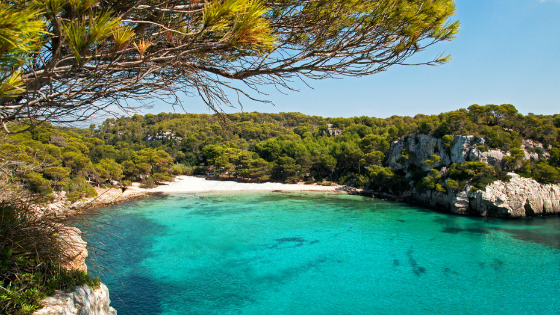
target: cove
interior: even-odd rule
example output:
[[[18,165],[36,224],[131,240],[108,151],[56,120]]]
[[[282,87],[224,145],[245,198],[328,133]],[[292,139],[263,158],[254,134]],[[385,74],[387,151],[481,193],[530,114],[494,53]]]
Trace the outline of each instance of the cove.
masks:
[[[111,291],[112,306],[122,315],[165,314],[304,314],[308,315],[381,314],[557,314],[560,303],[560,217],[502,220],[453,216],[404,204],[348,195],[276,193],[226,193],[156,196],[96,210],[81,218],[78,225],[84,232],[84,238],[98,255],[91,254],[88,263],[90,273],[98,275]]]

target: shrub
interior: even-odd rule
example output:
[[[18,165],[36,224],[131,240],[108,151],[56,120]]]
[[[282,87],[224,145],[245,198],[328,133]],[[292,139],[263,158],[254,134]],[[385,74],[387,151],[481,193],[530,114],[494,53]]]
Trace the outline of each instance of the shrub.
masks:
[[[556,184],[560,183],[560,169],[550,165],[546,162],[541,162],[533,166],[532,171],[534,179],[541,183],[548,184]]]
[[[169,175],[165,173],[156,173],[151,176],[152,180],[156,182],[172,181],[172,177]]]
[[[87,181],[83,176],[79,176],[73,179],[74,180],[69,181],[67,189],[68,193],[67,196],[68,200],[73,202],[79,200],[83,198],[88,198],[97,196],[97,192],[95,190]]]
[[[171,172],[174,175],[193,175],[194,170],[193,167],[184,165],[185,164],[177,164],[172,167]]]
[[[441,161],[441,157],[435,154],[431,154],[433,155],[430,155],[430,159],[425,160],[424,163],[425,165],[430,166],[434,165],[440,162]]]
[[[369,184],[369,188],[380,191],[403,191],[409,188],[408,184],[409,180],[405,178],[405,173],[401,170],[396,170],[392,168],[373,165],[368,168],[368,172],[367,174],[370,179]]]
[[[25,174],[23,178],[27,188],[33,193],[39,194],[41,196],[45,196],[53,193],[50,187],[51,181],[47,180],[40,174],[33,172]]]
[[[31,214],[28,205],[22,202],[17,197],[7,201],[0,201],[0,281],[3,289],[0,293],[0,314],[31,314],[40,307],[40,301],[49,294],[53,294],[55,290],[66,290],[78,285],[88,284],[94,288],[99,287],[99,279],[93,279],[83,272],[79,271],[68,271],[60,267],[61,249],[56,237],[61,234],[66,227],[49,219],[41,218]]]
[[[151,189],[151,188],[155,188],[157,186],[155,182],[152,178],[145,178],[147,179],[143,179],[140,184],[140,188]]]
[[[452,164],[449,171],[449,177],[455,181],[466,182],[470,181],[473,188],[473,190],[485,190],[486,186],[497,180],[509,181],[509,177],[506,172],[495,169],[487,165],[483,162],[466,162],[459,164]],[[460,184],[460,189],[464,185]]]
[[[457,190],[459,189],[459,183],[457,181],[453,180],[449,180],[447,183],[447,186],[452,189]]]
[[[446,147],[447,147],[451,146],[452,143],[454,139],[455,138],[451,135],[444,135],[442,138],[442,144]]]
[[[353,186],[357,188],[361,188],[368,183],[369,179],[368,177],[363,175],[358,175],[356,179],[353,184]]]

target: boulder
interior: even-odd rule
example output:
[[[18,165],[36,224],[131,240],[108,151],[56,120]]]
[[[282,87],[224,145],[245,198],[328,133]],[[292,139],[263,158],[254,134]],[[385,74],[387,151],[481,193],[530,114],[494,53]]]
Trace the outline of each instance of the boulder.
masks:
[[[108,289],[104,284],[100,284],[99,288],[95,290],[88,286],[87,285],[75,287],[72,291],[57,291],[55,295],[47,298],[42,301],[42,308],[32,314],[37,315],[116,315],[117,313],[115,309],[110,306],[110,301]]]
[[[72,227],[62,226],[59,230],[57,242],[59,242],[61,250],[61,266],[68,270],[79,270],[87,272],[87,266],[85,262],[88,255],[87,244],[81,237],[81,232],[78,228]]]

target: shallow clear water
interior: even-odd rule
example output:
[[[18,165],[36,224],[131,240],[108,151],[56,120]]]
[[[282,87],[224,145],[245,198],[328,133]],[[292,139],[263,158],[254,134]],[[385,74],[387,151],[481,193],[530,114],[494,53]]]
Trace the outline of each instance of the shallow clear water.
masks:
[[[85,238],[103,256],[89,261],[90,271],[98,274],[111,290],[112,303],[120,315],[165,314],[303,314],[307,315],[384,314],[560,314],[560,218],[537,218],[506,221],[446,215],[406,205],[346,195],[261,193],[256,194],[178,195],[150,198],[98,210],[87,218]]]

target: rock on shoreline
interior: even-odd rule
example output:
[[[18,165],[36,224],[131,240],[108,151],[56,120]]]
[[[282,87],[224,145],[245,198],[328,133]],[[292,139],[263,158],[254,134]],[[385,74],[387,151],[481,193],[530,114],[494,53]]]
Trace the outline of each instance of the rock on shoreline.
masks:
[[[430,190],[420,192],[415,189],[396,195],[366,191],[366,194],[385,197],[419,204],[439,210],[456,214],[490,217],[513,218],[531,216],[554,215],[560,214],[560,185],[546,184],[541,184],[532,179],[524,178],[514,173],[508,173],[511,177],[510,182],[496,181],[486,187],[485,191],[480,190],[472,191],[469,184],[463,191],[453,192],[449,189],[445,192]],[[452,142],[445,145],[442,140],[425,134],[418,134],[402,138],[392,143],[387,159],[388,166],[398,169],[406,169],[411,165],[422,168],[426,172],[432,168],[447,167],[453,163],[462,163],[466,161],[478,161],[483,162],[490,166],[504,169],[504,157],[509,156],[509,152],[498,150],[485,150],[485,139],[472,136],[454,136]],[[524,140],[521,147],[525,160],[537,161],[550,156],[541,144],[531,140]],[[438,155],[441,159],[434,164],[427,165],[423,163],[433,154]],[[409,151],[407,159],[401,159],[403,150]]]
[[[55,295],[44,299],[41,303],[43,307],[33,314],[36,315],[117,315],[116,310],[110,306],[109,291],[102,282],[99,289],[94,290],[86,285],[76,287],[70,291],[57,291]],[[87,209],[105,206],[124,201],[148,195],[148,192],[132,189],[128,192],[113,188],[106,189],[96,188],[98,196],[74,203],[70,203],[63,192],[58,194],[53,202],[47,205],[36,206],[34,210],[36,215],[63,219],[74,215]],[[87,272],[87,266],[85,262],[88,255],[87,244],[81,237],[81,232],[78,228],[61,225],[58,239],[61,249],[61,267],[70,270],[79,270]]]
[[[55,295],[47,298],[42,301],[43,308],[35,312],[34,315],[116,315],[117,311],[110,306],[110,301],[108,288],[101,282],[99,289],[94,290],[87,285],[75,287],[72,291],[57,291]]]
[[[514,173],[508,173],[511,177],[510,182],[497,181],[487,186],[485,191],[470,191],[470,186],[464,191],[456,193],[446,193],[435,191],[427,191],[422,193],[410,192],[406,197],[409,201],[455,214],[489,217],[512,218],[560,214],[560,185],[541,184],[532,179],[524,178]]]

